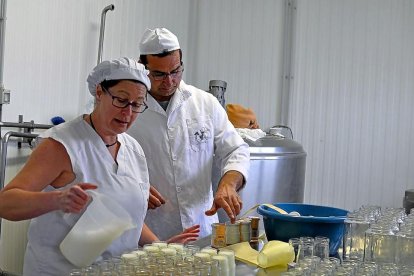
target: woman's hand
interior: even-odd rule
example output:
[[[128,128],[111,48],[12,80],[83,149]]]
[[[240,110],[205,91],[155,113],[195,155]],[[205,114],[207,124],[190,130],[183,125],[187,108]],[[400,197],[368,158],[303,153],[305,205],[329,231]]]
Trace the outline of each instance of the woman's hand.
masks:
[[[168,242],[166,243],[181,243],[185,244],[191,241],[194,241],[198,239],[200,230],[200,226],[199,225],[195,225],[191,227],[186,229],[181,233],[172,237],[166,241]]]
[[[58,205],[59,209],[66,213],[79,213],[86,206],[89,201],[90,196],[86,192],[85,190],[92,189],[96,189],[97,187],[96,185],[89,183],[80,183],[73,186],[68,189],[62,191],[58,197]]]

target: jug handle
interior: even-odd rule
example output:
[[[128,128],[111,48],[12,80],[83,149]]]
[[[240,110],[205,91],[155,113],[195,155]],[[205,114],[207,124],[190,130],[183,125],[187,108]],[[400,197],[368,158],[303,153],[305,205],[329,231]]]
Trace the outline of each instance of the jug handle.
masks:
[[[62,216],[64,221],[69,225],[74,225],[81,216],[83,212],[84,212],[94,199],[94,197],[98,197],[99,195],[99,193],[93,190],[86,190],[90,197],[90,199],[86,206],[84,208],[81,213],[69,213],[61,211],[63,214]]]
[[[290,127],[283,125],[276,125],[270,128],[284,128],[289,130],[292,141],[293,139],[293,133]]]

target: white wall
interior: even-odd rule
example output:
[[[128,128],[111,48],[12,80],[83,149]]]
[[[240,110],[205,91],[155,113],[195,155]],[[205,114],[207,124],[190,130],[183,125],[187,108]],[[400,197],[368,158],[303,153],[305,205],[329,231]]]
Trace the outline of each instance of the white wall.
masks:
[[[266,0],[257,5],[248,0],[238,1],[196,1],[184,0],[174,1],[126,0],[111,1],[89,0],[75,3],[69,0],[15,0],[8,1],[7,14],[4,77],[4,86],[11,91],[11,104],[3,106],[3,121],[17,121],[18,115],[23,114],[25,120],[34,120],[38,123],[49,123],[50,118],[57,115],[70,119],[77,115],[90,109],[91,98],[87,92],[86,77],[97,61],[98,43],[101,11],[107,5],[113,3],[116,10],[107,12],[105,38],[103,49],[103,60],[123,56],[138,57],[138,43],[141,35],[147,27],[165,26],[177,34],[184,52],[185,73],[183,78],[188,82],[206,90],[210,79],[220,79],[229,82],[226,96],[227,102],[235,102],[251,107],[257,112],[261,123],[266,128],[277,123],[280,117],[281,61],[283,18],[283,0]],[[264,103],[260,98],[264,97],[273,99]]]
[[[198,1],[198,17],[192,20],[194,37],[191,37],[191,44],[194,48],[191,57],[191,75],[187,75],[194,85],[204,89],[208,89],[208,81],[214,79],[225,80],[228,84],[225,95],[226,103],[239,103],[254,110],[262,128],[266,129],[279,123],[281,116],[282,60],[284,17],[284,0],[269,0],[256,2],[247,0],[239,1],[235,0],[229,1],[211,0],[209,1]]]
[[[139,39],[145,28],[161,25],[167,26],[184,38],[182,44],[186,44],[189,8],[189,0],[183,0],[171,2],[157,1],[111,1],[91,0],[83,1],[57,0],[15,0],[8,1],[5,49],[4,82],[5,87],[11,90],[11,104],[3,107],[3,121],[16,121],[19,114],[23,114],[26,120],[34,120],[38,123],[50,123],[50,118],[57,115],[70,119],[90,109],[88,102],[91,101],[86,84],[87,75],[97,62],[99,33],[101,12],[104,7],[111,3],[115,4],[115,10],[107,12],[105,38],[102,58],[107,59],[122,56],[137,57]],[[151,13],[156,16],[150,18]]]
[[[293,86],[291,91],[290,112],[290,121],[297,140],[301,141],[308,154],[306,180],[305,201],[353,209],[365,204],[372,204],[386,206],[402,207],[402,200],[405,189],[414,188],[414,116],[414,2],[409,0],[390,1],[386,0],[299,0],[297,7],[297,23]]]

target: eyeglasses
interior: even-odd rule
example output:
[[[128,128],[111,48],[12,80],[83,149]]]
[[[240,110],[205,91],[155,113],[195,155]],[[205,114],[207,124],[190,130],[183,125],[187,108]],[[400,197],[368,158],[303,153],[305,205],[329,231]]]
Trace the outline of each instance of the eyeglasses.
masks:
[[[181,76],[184,69],[182,65],[176,69],[168,73],[157,71],[151,71],[150,69],[150,74],[154,80],[155,80],[159,81],[164,80],[169,76],[171,76],[171,78],[175,79]]]
[[[130,102],[128,101],[130,100],[119,97],[112,95],[109,91],[109,90],[102,86],[103,90],[109,94],[112,98],[112,105],[118,108],[125,108],[129,106],[130,104],[133,113],[143,113],[148,107],[145,101],[141,103],[134,102]]]

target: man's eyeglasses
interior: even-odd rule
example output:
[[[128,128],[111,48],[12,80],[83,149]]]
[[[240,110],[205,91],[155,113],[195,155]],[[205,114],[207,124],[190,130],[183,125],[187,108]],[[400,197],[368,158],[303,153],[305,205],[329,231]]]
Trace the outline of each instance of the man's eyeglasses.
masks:
[[[143,113],[148,107],[145,101],[141,103],[135,102],[130,102],[128,101],[130,100],[119,97],[112,95],[109,91],[109,90],[102,86],[103,90],[109,94],[112,98],[112,105],[118,108],[125,108],[129,106],[130,104],[132,112],[137,113]]]
[[[150,74],[154,80],[155,80],[159,81],[164,80],[169,76],[171,76],[171,78],[177,78],[181,76],[184,70],[183,66],[181,66],[176,69],[168,73],[157,71],[151,71],[150,69]]]

